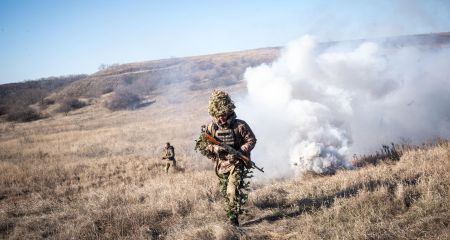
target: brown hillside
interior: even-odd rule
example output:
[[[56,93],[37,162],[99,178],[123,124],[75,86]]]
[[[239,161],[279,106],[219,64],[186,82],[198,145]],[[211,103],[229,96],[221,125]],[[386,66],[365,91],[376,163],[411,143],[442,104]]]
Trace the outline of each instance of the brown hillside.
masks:
[[[71,97],[97,97],[104,93],[121,87],[130,88],[138,92],[139,95],[146,95],[156,90],[160,87],[176,83],[184,82],[190,90],[197,90],[210,89],[221,86],[227,86],[237,84],[242,81],[242,76],[246,68],[249,67],[271,62],[278,56],[279,48],[266,48],[239,52],[208,55],[193,57],[168,59],[126,64],[113,66],[98,72],[81,81],[74,82],[55,95],[56,98]]]
[[[42,79],[29,82],[0,85],[0,114],[11,120],[19,119],[26,120],[30,112],[39,117],[30,119],[36,120],[41,117],[50,116],[56,111],[72,110],[77,108],[66,106],[66,102],[73,102],[83,97],[86,104],[106,93],[114,92],[118,94],[122,93],[129,97],[128,102],[122,103],[123,97],[116,100],[120,103],[106,105],[114,111],[115,106],[122,106],[133,109],[140,102],[132,99],[137,98],[144,102],[148,99],[160,95],[163,88],[170,92],[175,88],[182,88],[186,92],[208,90],[219,87],[224,87],[242,84],[242,77],[247,67],[254,66],[264,63],[271,63],[278,55],[281,48],[265,48],[238,52],[213,54],[202,56],[178,58],[123,64],[115,64],[105,68],[91,75],[84,75]],[[375,39],[370,40],[380,42],[394,48],[407,45],[433,48],[450,43],[450,33],[423,34]],[[331,42],[323,43],[324,46],[348,42],[361,42],[366,40]],[[46,108],[54,102],[58,103],[50,109]],[[172,86],[167,90],[165,86]],[[39,105],[31,106],[38,103]]]
[[[75,97],[97,97],[104,93],[123,87],[132,89],[140,95],[147,95],[159,88],[158,87],[175,83],[185,82],[190,90],[201,90],[233,85],[241,82],[243,73],[247,67],[255,66],[265,63],[269,63],[275,60],[279,53],[280,48],[264,48],[259,49],[237,52],[191,57],[167,59],[125,64],[111,66],[92,75],[85,79],[74,82],[61,91],[56,94],[54,98]],[[408,36],[402,36],[369,40],[382,43],[393,48],[407,45],[412,46],[435,47],[450,43],[450,33],[439,33],[435,34],[423,34]],[[357,40],[353,41],[347,41],[323,43],[324,46],[329,45],[348,42],[361,42],[366,40]]]
[[[42,103],[47,96],[52,93],[60,90],[71,83],[87,77],[87,75],[81,74],[79,75],[73,75],[56,77],[52,77],[44,78],[32,81],[28,81],[21,83],[12,83],[8,84],[0,85],[0,115],[6,114],[11,112],[14,110],[27,108],[29,105],[37,103]]]

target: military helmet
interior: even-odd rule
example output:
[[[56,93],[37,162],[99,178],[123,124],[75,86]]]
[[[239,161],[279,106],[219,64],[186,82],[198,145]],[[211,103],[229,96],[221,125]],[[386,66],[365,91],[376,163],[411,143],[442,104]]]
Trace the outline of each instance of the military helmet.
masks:
[[[220,90],[214,90],[212,94],[211,94],[209,98],[208,111],[209,115],[213,117],[217,118],[222,115],[230,115],[234,113],[235,106],[229,95],[225,92]]]

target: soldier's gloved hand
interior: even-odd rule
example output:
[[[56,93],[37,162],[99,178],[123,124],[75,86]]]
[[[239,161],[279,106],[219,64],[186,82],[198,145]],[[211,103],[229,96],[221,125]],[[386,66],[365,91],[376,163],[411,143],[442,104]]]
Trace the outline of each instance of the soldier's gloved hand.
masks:
[[[247,169],[251,169],[252,167],[252,163],[251,162],[243,161],[245,166]]]
[[[249,151],[248,146],[244,145],[242,145],[240,149],[241,151],[242,152],[246,154],[249,152],[248,149]]]
[[[238,161],[238,157],[236,155],[232,154],[228,154],[227,153],[226,158],[229,162],[233,164],[237,162]]]
[[[212,145],[212,144],[208,146],[208,150],[211,152],[213,152],[217,154],[219,154],[225,152],[226,150],[222,147],[218,145]]]

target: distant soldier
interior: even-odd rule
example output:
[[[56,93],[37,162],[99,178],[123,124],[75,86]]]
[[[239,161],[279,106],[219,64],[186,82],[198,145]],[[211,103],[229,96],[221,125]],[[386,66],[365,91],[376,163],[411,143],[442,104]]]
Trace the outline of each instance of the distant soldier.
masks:
[[[222,146],[213,144],[205,139],[205,134],[201,135],[196,142],[196,150],[199,150],[202,154],[215,161],[215,169],[216,173],[219,178],[220,189],[226,201],[226,209],[231,225],[239,226],[238,217],[244,211],[243,207],[247,200],[249,183],[246,179],[250,177],[252,163],[250,160],[250,152],[254,147],[256,143],[255,136],[247,123],[238,119],[234,111],[235,106],[228,94],[224,91],[216,90],[210,96],[209,101],[208,112],[212,118],[212,122],[202,129],[207,135],[212,137],[218,142],[222,143]],[[229,146],[234,150],[234,154],[230,151]],[[242,161],[243,157],[249,161]]]
[[[164,149],[164,153],[162,159],[167,161],[165,169],[166,173],[168,173],[170,167],[172,164],[174,168],[176,168],[176,164],[174,147],[169,144],[171,143],[167,142],[165,147]]]

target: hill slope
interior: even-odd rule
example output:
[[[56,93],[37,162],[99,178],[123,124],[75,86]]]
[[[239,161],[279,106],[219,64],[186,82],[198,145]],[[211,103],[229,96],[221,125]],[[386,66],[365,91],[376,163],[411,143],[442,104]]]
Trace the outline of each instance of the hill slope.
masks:
[[[57,94],[58,97],[68,96],[77,97],[97,97],[106,91],[115,89],[122,87],[134,88],[134,91],[142,90],[138,94],[148,94],[162,86],[184,82],[188,85],[188,89],[195,90],[210,89],[215,87],[232,85],[240,83],[245,69],[249,67],[271,62],[277,57],[279,49],[275,48],[266,48],[239,52],[218,54],[194,57],[168,59],[136,63],[124,64],[110,67],[94,74],[85,79],[73,83]]]
[[[181,87],[187,91],[202,91],[216,88],[242,84],[243,74],[246,68],[264,63],[270,64],[280,54],[280,48],[265,48],[259,49],[229,53],[224,53],[201,56],[169,59],[114,65],[108,67],[89,76],[85,75],[51,78],[28,82],[0,85],[0,115],[12,113],[17,109],[23,109],[33,104],[41,102],[46,98],[63,105],[65,99],[72,99],[87,98],[96,99],[106,93],[121,90],[132,92],[143,99],[161,94],[161,89],[170,85],[172,89]],[[450,43],[450,33],[436,33],[375,39],[369,41],[382,42],[385,46],[394,48],[408,46],[431,48],[438,48],[443,45]],[[322,43],[323,46],[346,43],[362,42],[366,40],[347,41]],[[43,104],[42,108],[34,108],[40,111],[45,110],[47,106]],[[48,115],[53,115],[52,111],[43,111]]]
[[[81,74],[79,75],[75,75],[58,77],[54,77],[44,78],[37,80],[33,81],[29,81],[22,83],[12,83],[8,84],[0,85],[0,115],[2,115],[12,111],[13,109],[22,108],[28,107],[29,105],[42,102],[44,98],[52,93],[62,89],[66,86],[74,82],[87,77],[87,75]]]

